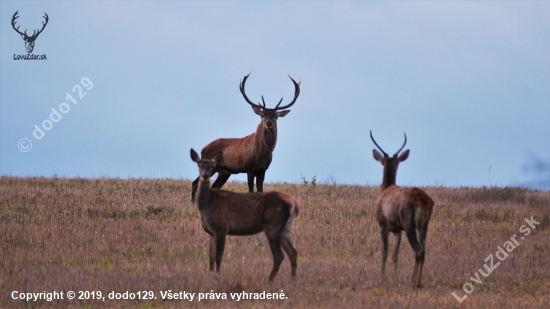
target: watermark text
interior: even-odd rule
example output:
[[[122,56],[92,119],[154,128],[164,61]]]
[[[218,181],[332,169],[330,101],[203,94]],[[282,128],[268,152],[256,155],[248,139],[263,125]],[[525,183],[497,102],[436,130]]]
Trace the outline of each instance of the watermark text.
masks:
[[[520,245],[519,241],[515,238],[519,237],[515,233],[510,239],[504,242],[502,246],[498,246],[494,256],[491,252],[484,260],[485,264],[482,266],[486,269],[481,268],[475,272],[474,277],[470,277],[470,282],[466,282],[463,286],[463,291],[466,293],[462,296],[458,296],[454,291],[450,294],[461,304],[468,296],[468,294],[472,293],[475,289],[472,283],[481,284],[483,283],[482,279],[488,277],[509,255],[516,247]],[[530,219],[526,218],[524,220],[528,223],[519,227],[519,232],[521,233],[520,240],[522,240],[531,233],[532,230],[536,229],[536,225],[541,223],[534,220],[532,215]]]

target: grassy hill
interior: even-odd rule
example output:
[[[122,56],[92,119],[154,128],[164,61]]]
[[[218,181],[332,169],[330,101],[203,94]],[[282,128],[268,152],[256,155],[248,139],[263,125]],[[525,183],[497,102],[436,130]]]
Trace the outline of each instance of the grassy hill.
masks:
[[[374,203],[378,193],[377,187],[330,184],[297,184],[275,183],[265,185],[266,191],[275,190],[289,193],[299,201],[301,208],[292,231],[295,246],[299,254],[296,280],[290,278],[290,266],[287,256],[273,284],[266,282],[273,262],[269,247],[264,234],[246,237],[228,236],[220,275],[208,272],[208,236],[200,226],[198,209],[189,201],[191,184],[189,180],[20,178],[0,177],[0,307],[64,307],[81,308],[112,307],[163,308],[168,307],[323,308],[550,308],[550,192],[513,188],[466,188],[424,187],[436,203],[428,231],[422,289],[413,289],[409,284],[414,262],[413,253],[404,235],[399,256],[399,284],[392,286],[391,250],[388,265],[389,284],[380,280],[381,244],[378,226],[374,218]],[[45,292],[64,291],[64,300],[13,301],[11,296],[26,292]],[[282,293],[287,300],[231,300],[231,293]],[[127,291],[149,297],[152,290],[157,300],[108,300],[109,292],[122,293]],[[162,300],[161,292],[195,292],[194,300]],[[80,295],[89,300],[67,300],[67,291],[94,291],[100,291],[105,300],[91,300],[99,294]],[[514,234],[519,245],[500,262],[497,252]],[[498,267],[485,278],[478,270],[488,274],[483,264],[490,254]],[[226,294],[227,300],[198,299],[198,293]],[[246,184],[230,181],[223,189],[245,192]],[[532,229],[524,218],[540,222]],[[459,304],[452,291],[460,298],[469,296]],[[390,251],[395,237],[390,236]],[[525,227],[531,230],[526,236]]]

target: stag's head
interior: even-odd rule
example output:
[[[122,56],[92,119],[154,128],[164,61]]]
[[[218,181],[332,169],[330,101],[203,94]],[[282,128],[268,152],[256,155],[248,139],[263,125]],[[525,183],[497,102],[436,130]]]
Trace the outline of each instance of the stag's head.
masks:
[[[273,109],[269,108],[266,108],[265,101],[262,95],[262,105],[252,102],[247,96],[245,92],[245,83],[250,74],[244,76],[240,83],[240,90],[243,96],[247,102],[251,105],[254,112],[261,117],[262,121],[260,125],[264,130],[264,131],[273,133],[277,131],[277,119],[280,117],[284,117],[291,111],[286,109],[292,106],[296,101],[299,95],[300,91],[300,82],[296,82],[293,78],[289,76],[294,84],[295,88],[295,92],[293,100],[288,104],[281,106],[279,105],[282,103],[283,97],[279,102]]]
[[[43,16],[45,20],[46,21],[41,23],[43,23],[42,29],[38,30],[33,30],[33,34],[31,36],[27,35],[27,29],[23,32],[19,31],[19,25],[16,29],[16,19],[20,17],[18,15],[17,17],[18,11],[16,11],[13,16],[12,19],[11,23],[14,30],[21,35],[22,38],[25,42],[25,47],[27,51],[27,53],[32,53],[32,52],[34,48],[35,41],[40,33],[43,31],[48,22],[49,18],[47,14],[45,13],[44,12],[45,16]]]
[[[199,168],[199,176],[202,181],[209,181],[210,177],[214,174],[214,169],[216,165],[221,161],[222,157],[222,151],[219,151],[213,159],[201,159],[196,151],[191,149],[191,159],[196,162]]]
[[[382,149],[376,142],[373,137],[371,130],[370,132],[370,136],[373,142],[376,146],[382,153],[382,154],[375,149],[373,149],[373,155],[375,159],[381,163],[384,167],[384,175],[392,176],[395,177],[399,163],[406,160],[409,155],[409,149],[405,150],[403,153],[399,154],[404,147],[407,141],[407,138],[405,132],[404,135],[405,141],[401,148],[391,157],[385,152]]]

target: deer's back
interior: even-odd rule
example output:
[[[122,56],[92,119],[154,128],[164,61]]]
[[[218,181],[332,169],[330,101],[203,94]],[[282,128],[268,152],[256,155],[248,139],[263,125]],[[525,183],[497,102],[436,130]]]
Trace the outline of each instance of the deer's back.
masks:
[[[273,191],[269,192],[240,193],[217,189],[212,189],[208,211],[200,214],[204,223],[212,230],[219,229],[226,230],[229,235],[249,235],[258,233],[267,228],[285,224],[288,220],[293,210],[297,213],[297,204],[293,198],[287,194]]]
[[[417,227],[425,225],[428,223],[434,203],[430,196],[421,189],[414,187],[400,187],[393,185],[382,191],[376,203],[376,214],[378,222],[387,224],[390,231],[395,232],[403,230],[406,219],[411,216],[413,216]]]
[[[243,138],[222,138],[215,140],[204,147],[201,151],[201,158],[214,158],[218,152],[222,151],[223,155],[222,160],[218,165],[218,168],[222,168],[231,173],[238,173],[245,172],[245,165],[247,154],[252,138],[253,134],[252,134]]]

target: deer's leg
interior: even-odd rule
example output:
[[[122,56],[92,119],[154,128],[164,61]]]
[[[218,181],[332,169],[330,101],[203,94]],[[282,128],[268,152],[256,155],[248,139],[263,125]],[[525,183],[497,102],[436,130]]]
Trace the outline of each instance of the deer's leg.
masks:
[[[265,171],[261,172],[256,175],[256,184],[257,192],[263,192],[263,184],[265,176]]]
[[[252,172],[248,171],[250,172],[247,172],[247,176],[249,192],[254,192],[254,178],[256,175]]]
[[[218,171],[218,175],[215,181],[212,186],[212,188],[220,188],[224,185],[231,175],[232,174],[226,173],[224,173],[220,171]]]
[[[289,232],[284,231],[281,240],[282,247],[289,257],[289,258],[291,265],[292,273],[292,277],[295,277],[297,268],[297,258],[298,254],[292,243]]]
[[[226,236],[225,232],[221,232],[216,234],[215,238],[216,244],[216,271],[219,272],[220,270],[225,244],[225,240]]]
[[[412,248],[415,253],[415,264],[413,273],[412,278],[412,284],[415,286],[420,287],[420,282],[421,270],[424,260],[424,249],[417,240],[416,229],[414,224],[410,224],[410,225],[406,227],[406,234],[409,242]]]
[[[216,258],[216,239],[215,235],[210,235],[210,244],[209,257],[209,261],[210,271],[214,271],[215,262]]]
[[[269,282],[273,281],[279,269],[281,264],[284,259],[284,255],[281,248],[281,244],[280,240],[281,236],[281,233],[275,233],[278,235],[270,235],[270,233],[266,232],[266,236],[267,236],[272,253],[274,262],[273,268],[269,277]]]
[[[382,280],[385,281],[386,276],[385,271],[388,249],[388,230],[386,226],[386,224],[379,224],[381,225],[381,229],[382,247]]]
[[[424,247],[425,247],[425,241],[427,234],[428,229],[428,225],[423,226],[425,227],[419,228],[419,241],[421,246]]]
[[[396,285],[398,280],[397,270],[398,254],[400,244],[401,240],[401,232],[396,232],[398,233],[395,233],[396,238],[394,246],[394,251],[392,256],[392,260],[394,265],[394,285]]]
[[[418,279],[417,286],[421,288],[421,279],[423,266],[425,254],[425,240],[427,235],[428,225],[425,225],[424,227],[419,230],[419,234],[421,250],[421,260],[418,272]]]

